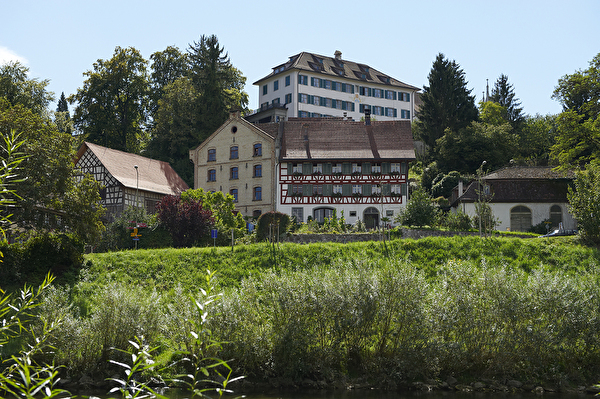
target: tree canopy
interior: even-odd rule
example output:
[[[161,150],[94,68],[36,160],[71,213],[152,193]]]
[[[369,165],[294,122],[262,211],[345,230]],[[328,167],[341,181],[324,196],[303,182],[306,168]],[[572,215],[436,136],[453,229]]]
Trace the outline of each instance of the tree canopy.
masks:
[[[29,68],[17,61],[8,63],[0,66],[0,97],[4,97],[12,106],[21,105],[40,115],[45,113],[50,102],[54,100],[54,94],[46,90],[49,80],[44,80],[32,79],[28,77]]]
[[[420,137],[428,147],[433,154],[437,153],[438,147],[437,140],[444,136],[447,130],[455,132],[468,126],[472,122],[478,120],[478,111],[475,105],[474,97],[466,86],[465,73],[455,61],[449,61],[441,52],[437,57],[428,76],[429,85],[423,87],[422,100],[422,105],[417,115],[418,119],[417,124]]]
[[[82,88],[78,89],[76,94],[70,98],[70,102],[77,102],[73,118],[75,127],[81,131],[87,141],[118,150],[134,153],[140,153],[147,141],[147,133],[145,127],[148,115],[149,86],[146,66],[147,62],[142,56],[139,51],[132,47],[126,48],[116,47],[112,58],[108,60],[100,59],[93,64],[93,69],[83,74],[87,77]]]
[[[503,118],[513,127],[517,133],[519,131],[524,120],[524,116],[522,114],[522,109],[520,101],[515,97],[514,88],[512,84],[508,82],[508,76],[503,74],[502,73],[495,83],[491,95],[490,100],[500,105],[504,110]]]
[[[559,81],[553,93],[553,98],[559,101],[563,107],[563,111],[558,117],[556,123],[557,135],[556,142],[551,151],[551,156],[559,161],[560,165],[565,168],[572,166],[584,166],[591,162],[598,162],[600,158],[600,52],[590,63],[588,68],[563,77]]]

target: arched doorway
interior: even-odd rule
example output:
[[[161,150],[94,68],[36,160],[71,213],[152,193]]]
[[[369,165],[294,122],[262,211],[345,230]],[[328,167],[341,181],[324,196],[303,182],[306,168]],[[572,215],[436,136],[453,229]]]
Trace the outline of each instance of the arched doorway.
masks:
[[[365,226],[367,229],[371,229],[375,228],[379,226],[379,211],[374,207],[368,207],[363,213],[363,218]]]
[[[531,210],[524,206],[520,205],[512,208],[510,213],[511,217],[510,227],[511,231],[528,231],[532,226],[532,221]]]
[[[318,222],[323,223],[325,218],[327,218],[331,219],[333,216],[333,211],[335,211],[331,208],[315,208],[313,211],[313,219]]]

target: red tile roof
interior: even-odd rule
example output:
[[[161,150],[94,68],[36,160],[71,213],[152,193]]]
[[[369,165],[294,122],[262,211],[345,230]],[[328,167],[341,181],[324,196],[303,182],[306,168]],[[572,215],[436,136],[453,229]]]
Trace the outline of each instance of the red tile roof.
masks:
[[[86,150],[92,151],[112,176],[116,179],[124,186],[130,188],[134,188],[138,187],[141,190],[163,194],[170,194],[175,195],[190,188],[172,168],[169,163],[148,158],[138,155],[108,148],[91,143],[84,142],[78,152],[76,158],[76,162],[82,157]],[[136,174],[135,164],[138,168]]]

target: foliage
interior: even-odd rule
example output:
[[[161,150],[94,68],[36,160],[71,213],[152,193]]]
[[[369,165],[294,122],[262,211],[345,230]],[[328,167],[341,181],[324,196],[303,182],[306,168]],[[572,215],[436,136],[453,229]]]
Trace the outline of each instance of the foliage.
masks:
[[[190,189],[181,193],[182,201],[197,201],[201,202],[203,208],[211,212],[214,222],[212,228],[216,228],[218,231],[217,243],[221,245],[227,245],[232,229],[234,229],[235,237],[242,237],[246,232],[246,224],[241,213],[235,211],[234,197],[230,194],[226,194],[220,191],[214,192],[205,191],[201,188],[196,189]]]
[[[552,221],[549,219],[545,219],[536,225],[532,226],[528,231],[529,232],[538,234],[542,235],[547,234],[552,226]]]
[[[511,133],[512,129],[509,124],[495,125],[474,122],[470,125],[457,131],[447,131],[445,135],[438,140],[439,155],[437,159],[440,170],[444,172],[453,170],[467,174],[473,174],[484,159],[488,162],[489,167],[496,169],[508,164],[517,147],[518,141],[517,136]]]
[[[191,199],[183,200],[181,196],[176,196],[170,195],[164,197],[156,206],[158,218],[160,222],[171,235],[174,247],[184,247],[193,245],[207,235],[210,229],[214,224],[214,219],[211,211],[204,208],[201,201]]]
[[[406,206],[396,217],[396,221],[402,225],[419,227],[428,225],[432,226],[435,220],[438,209],[428,194],[421,188],[420,188],[411,192],[411,196]]]
[[[447,60],[441,52],[437,57],[428,76],[429,86],[424,86],[421,98],[423,103],[417,116],[421,140],[425,143],[432,154],[437,154],[438,150],[437,140],[443,137],[447,130],[455,132],[467,127],[474,121],[478,119],[478,113],[471,90],[467,89],[464,72],[456,62]]]
[[[588,165],[587,169],[576,172],[576,177],[573,187],[569,186],[567,196],[569,203],[569,210],[578,223],[581,234],[595,240],[600,240],[600,165]]]
[[[440,175],[440,171],[438,167],[437,162],[432,162],[424,168],[421,174],[421,179],[420,183],[421,187],[427,191],[427,192],[431,192],[431,189],[433,185],[433,181],[436,177]]]
[[[452,231],[468,231],[472,228],[473,224],[469,215],[462,211],[460,207],[455,211],[450,211],[442,213],[439,223],[442,226]]]
[[[501,74],[499,78],[495,82],[490,99],[495,103],[501,106],[503,110],[503,118],[506,122],[510,123],[514,131],[514,133],[519,134],[524,118],[522,114],[522,109],[520,101],[515,97],[514,88],[512,84],[508,82],[508,75]]]
[[[74,154],[72,138],[69,134],[59,132],[54,124],[47,118],[38,115],[20,105],[12,107],[4,100],[0,98],[0,133],[7,135],[12,131],[18,132],[20,140],[24,142],[20,150],[27,158],[21,164],[19,173],[23,179],[12,187],[20,198],[15,207],[13,221],[18,227],[26,229],[43,229],[75,233],[86,241],[94,241],[104,226],[98,221],[104,210],[100,203],[99,184],[91,178],[85,178],[78,175],[73,163]]]
[[[46,233],[35,234],[24,242],[11,244],[6,243],[0,244],[5,257],[5,266],[0,271],[0,279],[6,284],[14,287],[24,283],[37,284],[41,282],[48,273],[52,273],[62,283],[72,282],[83,261],[83,244],[77,236],[61,233]]]
[[[137,248],[163,248],[172,246],[172,241],[168,232],[158,223],[157,216],[148,214],[144,208],[129,206],[108,225],[105,231],[95,247],[93,251],[112,251],[126,249],[130,249],[134,247],[134,243],[131,236],[132,228],[141,223],[145,224],[148,228],[138,228],[138,232],[141,236],[137,244]]]
[[[19,136],[11,130],[10,134],[2,135],[2,140],[0,150],[2,155],[0,167],[0,243],[6,240],[4,225],[10,223],[10,218],[12,215],[8,214],[9,210],[16,202],[15,197],[19,198],[13,185],[21,180],[18,176],[19,169],[21,163],[26,157],[23,153],[19,152],[20,147],[25,143],[19,140]]]
[[[558,117],[556,123],[557,133],[556,142],[552,148],[551,156],[559,161],[564,168],[575,165],[584,166],[591,161],[597,161],[600,157],[600,53],[590,63],[588,69],[563,76],[559,81],[553,93],[553,98],[559,101],[563,107],[563,111]]]
[[[188,62],[187,55],[183,53],[176,47],[168,46],[165,50],[153,53],[150,57],[151,63],[150,68],[151,72],[150,76],[151,100],[150,108],[153,119],[156,119],[156,115],[159,108],[159,101],[164,95],[166,87],[172,84],[177,80],[185,76],[188,70],[187,66]]]
[[[256,231],[258,241],[268,240],[279,241],[279,237],[287,232],[290,226],[291,222],[289,215],[274,211],[262,213],[257,222]]]
[[[48,79],[40,81],[28,78],[29,68],[18,62],[9,62],[0,66],[0,98],[4,97],[11,106],[15,106],[20,105],[30,110],[35,114],[42,116],[46,114],[49,103],[54,100],[54,94],[45,90],[49,83]]]
[[[93,69],[84,73],[86,78],[82,88],[78,89],[76,94],[68,98],[71,103],[77,103],[74,113],[73,120],[76,128],[85,136],[87,141],[107,147],[127,152],[138,153],[143,149],[147,141],[146,132],[144,126],[148,116],[148,97],[149,91],[147,71],[146,66],[147,62],[134,47],[124,48],[117,46],[111,59],[107,60],[98,59],[93,65]]]
[[[526,116],[522,128],[516,153],[516,159],[528,164],[536,166],[537,165],[544,166],[549,164],[551,147],[554,145],[557,132],[556,127],[556,116],[552,115],[537,115],[533,116]]]
[[[468,182],[466,179],[462,178],[459,172],[455,171],[452,171],[447,174],[440,174],[433,180],[431,190],[432,196],[437,197],[442,196],[446,198],[450,197],[454,188],[458,185],[459,181]]]
[[[54,115],[55,118],[54,121],[59,131],[71,135],[73,130],[73,127],[69,112],[68,105],[64,92],[62,92],[58,102],[56,111]]]

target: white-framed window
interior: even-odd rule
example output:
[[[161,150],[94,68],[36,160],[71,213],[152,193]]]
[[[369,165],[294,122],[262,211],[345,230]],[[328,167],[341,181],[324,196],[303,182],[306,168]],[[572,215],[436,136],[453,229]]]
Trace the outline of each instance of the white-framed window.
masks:
[[[332,165],[332,173],[342,173],[342,164],[340,163],[336,163]]]
[[[306,85],[308,85],[308,76],[304,75],[299,75],[299,84]]]
[[[335,184],[334,186],[333,184],[332,190],[333,194],[342,194],[342,185],[340,184]]]
[[[296,184],[292,185],[292,194],[299,195],[301,195],[303,192],[303,186],[300,184]]]
[[[299,93],[299,102],[302,103],[308,103],[308,95],[304,93]]]
[[[378,98],[383,98],[383,91],[382,89],[374,88],[372,91],[372,96]]]
[[[300,163],[296,163],[298,164],[293,164],[292,171],[293,174],[302,174],[303,172],[303,165]]]
[[[400,173],[401,171],[400,167],[400,163],[391,163],[391,172],[394,173]]]
[[[323,79],[323,87],[326,89],[332,89],[332,81],[330,80],[325,79],[324,81]]]
[[[371,188],[371,193],[375,195],[380,195],[381,193],[381,185],[377,184],[378,185],[373,185]]]
[[[391,193],[400,195],[401,193],[401,185],[399,184],[392,184],[391,187],[390,191]]]
[[[323,170],[323,165],[320,163],[316,163],[318,164],[313,164],[313,174],[322,174]]]
[[[354,184],[353,186],[352,184],[352,194],[362,194],[362,185],[358,184]]]
[[[313,101],[312,102],[313,105],[315,105],[319,106],[320,104],[320,97],[318,96],[311,96]]]
[[[352,163],[352,173],[361,173],[362,165],[358,163]]]
[[[381,173],[381,165],[379,164],[372,164],[371,167],[371,173]]]
[[[410,111],[408,110],[401,110],[401,118],[404,119],[410,119]]]
[[[312,186],[313,190],[313,195],[320,196],[323,194],[323,187],[324,186],[315,184],[315,185]]]

